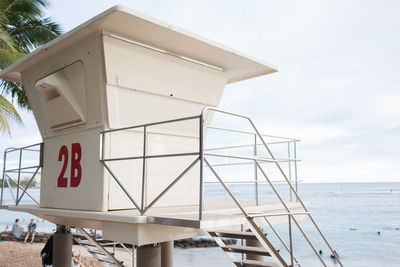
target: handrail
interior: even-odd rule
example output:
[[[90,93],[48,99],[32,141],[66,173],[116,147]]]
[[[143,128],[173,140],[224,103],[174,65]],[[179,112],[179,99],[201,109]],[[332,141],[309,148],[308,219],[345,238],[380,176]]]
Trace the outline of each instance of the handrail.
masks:
[[[227,128],[217,127],[211,126],[207,126],[208,129],[213,129],[226,131],[233,132],[248,134],[255,134],[252,132],[244,131],[231,129]],[[274,135],[262,134],[262,136],[274,138],[283,139],[288,140],[283,142],[291,142],[295,141],[298,142],[302,140],[298,139],[297,139],[289,137],[278,136]]]
[[[199,176],[200,176],[199,186],[200,190],[199,195],[199,220],[202,219],[204,195],[203,192],[203,186],[208,182],[204,182],[203,173],[203,158],[205,154],[212,154],[204,150],[204,129],[210,127],[204,125],[204,113],[199,114],[201,115],[181,118],[138,125],[106,130],[100,132],[101,140],[101,145],[103,142],[103,135],[109,133],[126,130],[143,128],[143,138],[144,142],[147,142],[147,127],[176,122],[199,119],[199,151],[195,152],[170,154],[152,155],[147,155],[146,145],[143,146],[143,154],[136,156],[130,156],[114,158],[104,158],[104,152],[101,148],[100,161],[130,200],[133,204],[141,213],[143,216],[150,207],[145,207],[143,198],[145,188],[141,188],[141,205],[139,205],[124,187],[114,173],[112,172],[110,167],[106,165],[106,162],[129,160],[143,160],[142,180],[142,187],[145,185],[144,181],[146,178],[146,174],[147,168],[145,168],[146,160],[152,158],[174,157],[191,156],[199,155],[200,172]],[[258,183],[260,182],[257,178],[257,173],[255,173],[255,180],[251,182],[255,184],[255,191],[256,203],[258,206],[258,194],[259,196]],[[288,139],[287,141],[277,142],[280,143],[285,143],[289,144],[291,141],[295,142],[299,139],[284,137],[281,139]],[[276,160],[288,162],[293,162],[298,161],[295,159],[285,158],[274,159]],[[261,158],[258,157],[259,160],[265,162],[273,162],[273,159]],[[158,201],[164,194],[164,190],[163,193],[160,194],[153,200]],[[298,184],[297,176],[294,183]],[[224,129],[225,131],[229,131],[231,129]],[[271,135],[263,135],[268,136],[277,137]],[[169,186],[165,190],[169,191]],[[225,164],[226,167],[231,164]],[[214,156],[218,156],[216,152]],[[151,203],[151,206],[155,203]]]
[[[290,188],[291,192],[293,192],[299,202],[305,211],[310,212],[308,210],[300,198],[298,194],[289,180],[278,162],[262,136],[258,130],[254,123],[249,117],[231,112],[224,111],[216,108],[210,107],[205,107],[201,113],[203,117],[208,111],[212,111],[221,113],[241,118],[248,120],[258,137],[260,139],[271,158],[273,159],[280,172],[286,181]],[[339,258],[332,248],[313,218],[309,212],[308,214],[308,216],[321,237],[340,265],[343,266]],[[287,206],[274,187],[272,183],[268,182],[273,190],[289,213],[291,211]],[[269,181],[265,173],[258,160],[254,159],[255,162],[260,170],[263,174],[265,178]],[[298,223],[292,215],[293,220],[299,228],[305,238],[308,239]],[[319,254],[314,248],[313,250],[322,263],[326,266]],[[308,243],[312,246],[310,242]],[[211,168],[209,164],[210,169]]]
[[[141,214],[143,215],[158,201],[190,170],[200,161],[201,150],[203,146],[201,140],[200,142],[199,151],[184,153],[164,154],[148,155],[147,148],[147,128],[152,126],[177,122],[200,119],[200,127],[202,126],[201,115],[196,116],[193,116],[169,120],[150,123],[107,130],[100,132],[100,143],[103,143],[104,134],[125,130],[143,128],[143,152],[141,156],[135,156],[112,158],[104,158],[104,151],[101,149],[99,161],[101,162],[111,176],[117,183],[129,199]],[[153,200],[150,204],[145,205],[145,181],[147,178],[146,160],[154,158],[179,157],[185,157],[188,156],[198,156],[193,162],[160,193]],[[106,163],[114,161],[122,161],[124,160],[142,160],[142,177],[141,198],[140,203],[137,203],[128,191]],[[199,221],[202,215],[199,212]],[[200,132],[198,136],[201,136]]]
[[[343,266],[338,257],[330,245],[303,202],[300,198],[297,191],[297,162],[301,160],[296,159],[296,142],[301,141],[298,139],[261,134],[253,122],[249,117],[243,115],[225,111],[211,107],[205,107],[199,115],[145,124],[106,130],[100,132],[101,139],[101,145],[103,142],[103,135],[109,133],[125,130],[143,128],[143,153],[141,156],[112,158],[105,159],[103,149],[101,149],[101,154],[100,161],[140,212],[143,215],[160,199],[191,169],[199,162],[200,166],[199,181],[199,220],[203,219],[204,184],[210,183],[204,181],[203,173],[204,163],[209,168],[226,191],[232,198],[247,219],[252,219],[262,217],[270,224],[266,217],[273,216],[288,216],[289,222],[289,230],[291,233],[291,220],[295,223],[306,240],[324,266],[326,265],[294,216],[301,215],[308,216],[313,225],[340,265]],[[257,179],[257,171],[260,171],[286,210],[286,213],[274,214],[248,214],[239,201],[230,190],[227,186],[228,182],[224,182],[218,175],[213,167],[219,164],[211,165],[205,156],[229,158],[251,161],[255,167],[256,201],[258,204],[258,183],[263,183]],[[42,166],[43,156],[43,143],[39,143],[19,148],[7,148],[4,152],[3,179],[1,192],[0,205],[3,205],[3,192],[6,181],[17,206],[25,194],[32,198],[37,204],[38,202],[26,191]],[[184,153],[153,155],[148,155],[146,150],[147,134],[147,128],[152,126],[189,120],[196,120],[199,119],[199,151]],[[146,159],[169,157],[182,157],[185,156],[199,156],[162,191],[151,203],[146,206],[144,204],[144,187],[146,176]],[[140,205],[137,203],[124,187],[106,163],[112,161],[127,160],[138,159],[143,160],[142,185],[142,199]],[[249,134],[255,135],[255,145],[247,145],[226,147],[218,148],[204,149],[204,134],[205,128]],[[286,182],[289,186],[291,195],[293,193],[305,212],[292,212],[275,187],[272,180],[269,179],[262,166],[263,163],[275,163],[284,179],[279,182]],[[209,112],[217,112],[247,120],[255,132],[240,131],[231,129],[208,126],[205,125],[205,119]],[[212,150],[240,148],[241,147],[254,147],[254,156],[250,157],[215,153],[211,153]],[[22,167],[22,150],[40,152],[40,163],[36,166]],[[284,144],[288,144],[288,158],[276,158],[270,149],[268,145],[277,144]],[[15,151],[20,151],[19,157],[18,168],[10,169],[6,170],[6,154]],[[289,174],[291,173],[290,163],[294,161],[296,181],[289,179],[281,167],[280,162],[289,162]],[[21,187],[20,183],[21,173],[28,169],[34,169],[33,174],[25,188]],[[271,158],[261,157],[257,156],[257,147],[264,147]],[[268,137],[285,139],[282,141],[267,143],[263,137]],[[17,193],[15,197],[12,191],[9,180],[17,184]],[[298,261],[293,258],[292,242],[290,238],[290,249],[284,244],[285,248],[291,253],[291,261],[293,266],[293,260]],[[17,181],[15,181],[6,173],[19,171]],[[290,143],[293,143],[294,149],[294,158],[290,158]],[[248,163],[225,163],[224,166],[233,165],[240,165]],[[30,148],[40,145],[40,150]],[[277,261],[281,261],[280,256],[275,255]],[[261,139],[261,144],[257,144],[257,138]],[[20,196],[19,189],[24,190]],[[268,241],[264,243],[269,246]],[[296,188],[291,184],[295,183]],[[268,248],[273,252],[273,248]]]
[[[11,147],[4,149],[3,160],[3,165],[2,182],[0,200],[0,206],[3,206],[3,202],[5,183],[7,183],[10,193],[14,201],[15,206],[19,204],[25,194],[31,198],[38,205],[38,201],[27,192],[27,191],[35,177],[39,173],[41,168],[43,164],[43,143],[34,143],[36,144],[28,145],[23,147],[17,148]],[[22,159],[23,151],[39,152],[39,164],[37,165],[22,167]],[[18,168],[7,169],[7,155],[18,150],[19,152]],[[21,185],[21,174],[28,173],[32,174],[24,189]],[[16,195],[14,195],[10,181],[12,181],[16,186]],[[11,176],[7,175],[12,173],[19,173],[15,181]],[[32,147],[36,147],[39,146],[39,149],[31,149]],[[32,169],[34,171],[24,171]],[[23,192],[20,195],[20,190]]]
[[[260,170],[270,186],[284,207],[287,213],[274,214],[259,214],[249,215],[239,201],[225,184],[218,175],[206,158],[205,159],[208,166],[221,184],[237,205],[243,214],[247,218],[252,218],[272,216],[278,216],[289,215],[290,219],[293,220],[306,240],[309,245],[312,249],[317,257],[325,267],[326,265],[323,260],[309,238],[307,236],[300,225],[297,221],[294,216],[297,215],[302,214],[310,216],[310,214],[308,211],[302,212],[292,212],[277,190],[262,168],[260,162],[256,158],[242,157],[235,157],[238,158],[252,160],[256,163],[257,166]],[[225,155],[225,157],[232,157],[229,155]],[[210,155],[213,156],[213,154]]]
[[[237,156],[224,154],[212,153],[205,152],[204,154],[206,155],[218,157],[228,157],[236,159],[248,160],[252,160],[256,159],[260,161],[266,162],[270,162],[272,163],[282,161],[286,162],[287,161],[299,161],[301,160],[291,159],[272,159],[260,157],[253,157]]]
[[[266,217],[263,217],[264,219],[268,224],[272,230],[286,250],[291,256],[291,266],[294,266],[294,260],[297,264],[299,263],[298,261],[293,255],[292,239],[291,234],[291,230],[289,227],[290,239],[290,247],[289,249],[285,242],[273,226],[270,222]],[[290,222],[291,223],[289,219],[290,219],[290,215],[288,216],[289,224],[290,226]]]
[[[233,146],[219,147],[207,148],[206,151],[220,150],[227,149],[243,148],[246,147],[254,147],[254,145],[253,144],[249,144],[247,145],[237,145]],[[280,144],[286,144],[292,142],[296,142],[294,141],[278,141],[276,142],[270,142],[266,143],[269,145]],[[264,146],[261,144],[257,144],[257,146]]]
[[[240,202],[225,183],[223,181],[219,176],[215,170],[211,165],[205,157],[204,160],[212,172],[232,199],[236,204],[246,218],[251,219],[252,219],[244,208],[240,203]],[[267,245],[267,249],[270,254],[274,259],[275,260],[280,263],[281,266],[285,266],[285,262],[284,261],[281,257],[276,251],[268,242]],[[256,230],[258,228],[256,227],[252,227]],[[254,221],[250,220],[249,219],[249,223]]]

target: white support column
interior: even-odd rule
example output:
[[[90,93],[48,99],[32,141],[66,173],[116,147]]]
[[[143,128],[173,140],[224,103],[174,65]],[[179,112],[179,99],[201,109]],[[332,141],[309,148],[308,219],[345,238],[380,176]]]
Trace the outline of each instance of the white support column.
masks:
[[[174,240],[169,241],[163,242],[161,244],[161,267],[173,267],[173,260],[174,244]]]
[[[72,235],[70,232],[69,228],[65,226],[57,225],[57,231],[54,235],[53,240],[53,266],[56,267],[70,267],[72,262]]]
[[[144,245],[137,248],[137,267],[161,267],[161,246],[158,244],[150,244],[148,245]]]

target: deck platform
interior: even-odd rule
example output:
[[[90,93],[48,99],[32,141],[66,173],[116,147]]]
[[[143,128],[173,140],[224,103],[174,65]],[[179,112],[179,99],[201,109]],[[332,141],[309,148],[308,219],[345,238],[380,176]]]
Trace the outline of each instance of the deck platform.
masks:
[[[146,215],[141,215],[136,209],[100,212],[46,208],[42,208],[37,205],[28,205],[8,206],[7,208],[14,211],[27,212],[56,224],[63,225],[69,225],[75,227],[88,228],[102,230],[104,237],[110,236],[117,237],[117,241],[131,243],[137,245],[149,244],[156,240],[159,242],[163,240],[188,238],[208,235],[207,231],[213,229],[224,228],[239,229],[242,224],[245,224],[245,218],[240,210],[236,207],[234,202],[229,200],[211,200],[205,202],[202,220],[198,220],[198,206],[194,205],[169,207],[154,207],[150,209]],[[254,201],[242,201],[241,203],[249,214],[269,214],[282,213],[286,212],[281,204],[277,202],[267,201],[261,201],[257,207]],[[270,221],[275,224],[287,222],[286,216],[273,216]],[[303,210],[298,202],[287,202],[288,206],[294,212]]]

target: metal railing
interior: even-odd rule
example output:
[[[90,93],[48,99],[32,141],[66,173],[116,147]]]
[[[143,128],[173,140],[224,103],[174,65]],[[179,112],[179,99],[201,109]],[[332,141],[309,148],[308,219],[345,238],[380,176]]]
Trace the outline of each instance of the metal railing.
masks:
[[[101,150],[100,161],[123,191],[132,203],[140,212],[142,216],[155,204],[188,172],[200,161],[203,146],[202,142],[203,138],[201,129],[203,125],[201,122],[201,116],[192,116],[178,119],[145,124],[103,131],[100,133],[102,146]],[[199,120],[199,128],[200,126],[199,137],[200,141],[199,150],[187,153],[160,154],[156,155],[148,155],[147,151],[148,135],[148,127],[184,121],[189,121],[191,120]],[[147,168],[146,170],[147,159],[157,158],[180,157],[195,156],[199,156],[190,164],[150,203],[146,205],[145,202],[145,197],[146,191],[145,187],[147,176]],[[118,132],[126,130],[133,130],[135,129],[143,129],[143,151],[141,156],[136,156],[112,158],[104,158],[104,135],[109,133]],[[107,164],[107,162],[118,161],[122,160],[142,160],[142,170],[141,181],[142,185],[141,190],[141,201],[140,205],[135,201],[133,196],[129,193],[127,188],[126,188]],[[202,212],[199,212],[199,220],[201,220]],[[200,184],[202,184],[201,180]]]
[[[140,213],[143,216],[195,166],[199,164],[199,177],[198,221],[202,220],[204,211],[204,185],[211,182],[204,180],[204,169],[208,168],[213,174],[249,222],[252,224],[256,218],[262,218],[266,221],[290,255],[292,266],[297,261],[293,255],[292,232],[292,222],[296,225],[311,248],[323,265],[327,266],[295,217],[301,214],[309,218],[312,224],[336,259],[339,264],[343,266],[341,262],[298,194],[297,158],[296,143],[301,140],[283,137],[280,141],[267,143],[264,138],[269,137],[277,138],[278,136],[262,135],[256,127],[251,119],[242,115],[208,107],[203,109],[200,115],[128,127],[107,130],[100,133],[100,142],[101,148],[100,161],[111,176]],[[255,175],[254,179],[256,204],[259,204],[258,186],[262,183],[268,184],[286,211],[284,214],[250,214],[245,209],[226,184],[246,181],[238,181],[224,182],[215,169],[219,164],[211,164],[209,158],[213,157],[227,158],[244,161],[245,162],[228,164],[254,164]],[[19,148],[8,148],[4,153],[3,173],[0,205],[3,206],[3,193],[6,182],[15,204],[18,205],[25,194],[29,196],[34,202],[39,203],[26,190],[39,172],[43,164],[43,143]],[[165,154],[149,154],[147,148],[149,127],[184,121],[191,121],[198,120],[198,150],[189,152]],[[147,160],[157,158],[166,158],[187,157],[196,156],[194,160],[177,176],[149,204],[145,203],[147,171]],[[143,129],[143,155],[111,158],[104,158],[104,135],[119,131]],[[111,169],[107,163],[125,160],[142,160],[141,183],[142,181],[140,203],[136,202],[133,196]],[[237,146],[211,148],[206,150],[204,143],[204,133],[206,128],[222,131],[230,131],[254,136],[254,144]],[[239,131],[232,129],[213,127],[205,124],[206,115],[211,112],[220,113],[226,115],[247,120],[254,132]],[[271,216],[288,216],[288,222],[290,241],[289,246],[285,243],[268,219]],[[273,183],[282,182],[288,185],[290,194],[290,202],[293,195],[303,210],[302,212],[293,212],[279,193]],[[40,160],[38,165],[25,167],[22,166],[22,156],[24,151],[35,151],[40,153]],[[215,153],[215,151],[240,147],[250,147],[254,148],[254,154],[249,156]],[[276,158],[272,152],[269,146],[276,144],[288,144],[288,158]],[[282,175],[282,180],[273,180],[268,177],[262,165],[267,163],[274,164]],[[8,153],[19,151],[18,168],[6,169],[6,162]],[[32,174],[25,188],[20,185],[22,173],[28,173]],[[281,164],[286,161],[289,165],[289,177],[284,171]],[[261,157],[258,152],[260,147],[267,152],[268,157]],[[16,197],[12,191],[11,180],[17,187]],[[9,174],[17,173],[16,182]],[[266,181],[261,181],[258,176],[259,171]],[[290,145],[293,145],[293,155]],[[257,231],[254,225],[253,230]],[[258,139],[262,143],[257,143]]]
[[[0,206],[5,206],[4,200],[5,188],[6,183],[13,201],[12,205],[18,205],[21,201],[24,196],[25,195],[29,196],[37,205],[40,202],[27,192],[32,183],[37,175],[40,174],[40,170],[43,165],[43,143],[38,143],[36,144],[30,145],[19,148],[9,148],[5,149],[3,159],[3,167],[2,182],[0,200]],[[22,166],[24,152],[30,152],[39,153],[39,159],[38,163],[31,166]],[[9,169],[7,167],[7,159],[10,153],[18,153],[17,167]],[[22,175],[26,174],[30,175],[24,188],[21,184]],[[17,187],[16,188],[16,195],[14,195],[13,186]],[[14,174],[18,174],[16,178],[10,177]]]
[[[317,257],[325,267],[327,266],[295,217],[300,213],[294,212],[290,209],[277,190],[272,181],[267,175],[262,165],[264,163],[270,163],[275,164],[283,178],[282,182],[286,183],[289,187],[291,198],[293,193],[295,198],[300,204],[303,210],[302,214],[309,218],[313,226],[319,234],[340,265],[343,266],[338,257],[330,245],[312,216],[298,194],[298,187],[296,149],[296,143],[300,140],[289,138],[285,138],[285,142],[293,142],[294,146],[294,158],[290,159],[291,150],[289,145],[288,159],[276,158],[270,149],[268,143],[263,139],[267,135],[262,135],[256,127],[251,119],[242,115],[224,111],[214,108],[207,107],[201,112],[200,116],[195,116],[129,127],[108,130],[101,132],[102,140],[104,134],[123,130],[143,128],[143,156],[113,158],[105,159],[102,151],[100,160],[111,175],[139,211],[143,215],[158,201],[190,170],[198,163],[200,164],[199,173],[199,205],[198,218],[201,221],[203,217],[204,205],[204,167],[208,167],[250,223],[254,222],[254,218],[264,218],[290,255],[290,259],[292,266],[297,261],[293,256],[292,233],[292,222],[295,224]],[[255,178],[254,182],[256,191],[256,201],[258,205],[258,190],[259,180],[257,176],[257,171],[260,171],[262,175],[286,211],[286,213],[279,216],[288,216],[288,223],[290,239],[290,243],[288,247],[267,218],[270,216],[278,216],[277,214],[270,214],[254,215],[247,213],[244,207],[217,173],[212,164],[208,161],[207,157],[218,157],[249,161],[255,166]],[[199,150],[188,153],[183,153],[152,155],[147,155],[146,151],[147,135],[147,128],[151,126],[177,122],[186,120],[199,120]],[[199,156],[182,172],[149,204],[145,205],[144,201],[146,173],[146,160],[151,158],[172,157],[183,157],[186,156]],[[256,151],[259,145],[266,150],[269,156],[268,158],[259,156],[256,152],[252,157],[214,153],[210,152],[224,148],[218,148],[210,149],[206,151],[204,145],[204,132],[207,127],[224,131],[232,131],[255,135],[255,142],[254,147]],[[107,165],[107,161],[140,159],[143,161],[141,199],[141,205],[138,204]],[[208,112],[215,112],[247,120],[254,131],[254,133],[214,127],[205,126],[205,117]],[[281,162],[294,162],[295,180],[293,181],[290,176],[288,177],[281,166]],[[257,145],[257,137],[262,143]],[[291,175],[291,169],[289,166],[289,175]],[[276,260],[280,261],[279,255]]]
[[[272,146],[287,146],[286,154],[287,153],[285,158],[275,158],[280,162],[288,164],[288,178],[294,185],[297,193],[298,191],[298,183],[301,182],[298,178],[297,163],[302,160],[297,159],[297,143],[302,140],[298,139],[273,135],[262,134],[261,136],[267,138],[277,139],[277,141],[273,141],[267,142],[267,145]],[[228,152],[232,150],[247,148],[252,149],[253,157],[259,157],[260,151],[258,149],[264,145],[257,142],[257,134],[253,132],[212,126],[205,126],[208,129],[230,133],[236,133],[244,135],[251,136],[253,140],[252,144],[237,145],[214,147],[205,149],[206,152],[221,151],[222,154],[229,154]],[[234,163],[224,162],[226,163],[212,164],[213,167],[225,167],[226,169],[231,166],[254,165],[253,180],[246,179],[231,181],[224,181],[228,184],[243,183],[249,184],[250,183],[254,184],[255,197],[256,205],[259,206],[259,184],[266,183],[266,181],[258,180],[258,173],[256,165],[251,162],[232,162]],[[281,179],[279,180],[273,180],[274,183],[286,183],[286,181]],[[219,184],[219,182],[213,182],[205,181],[204,184]],[[289,194],[291,202],[293,199],[293,195],[290,190]]]
[[[242,115],[213,108],[208,107],[203,110],[202,117],[204,117],[204,113],[208,111],[213,111],[240,118],[247,120],[254,130],[272,160],[267,160],[274,163],[299,203],[304,211],[304,213],[310,220],[322,239],[338,262],[340,266],[343,266],[336,252],[332,248],[307,208],[299,196],[296,190],[280,165],[279,160],[276,159],[263,137],[250,118]],[[291,221],[293,221],[323,266],[327,266],[312,243],[295,217],[298,213],[291,211],[287,204],[283,199],[269,178],[261,165],[261,161],[266,161],[255,157],[254,158],[246,157],[239,157],[246,160],[252,160],[256,165],[287,212],[283,216],[288,215],[288,222],[290,241],[289,249],[283,240],[278,234],[278,238],[289,252],[291,260],[291,266],[294,266],[294,262],[295,260],[293,254]],[[247,212],[229,188],[223,181],[215,170],[205,157],[204,160],[213,173],[238,207],[249,221],[250,223],[253,222],[254,218],[261,217],[265,219],[276,234],[276,230],[268,220],[267,217],[272,216],[281,216],[283,215],[259,214],[254,215],[247,213]],[[209,153],[204,153],[204,155],[215,156],[215,154]],[[220,156],[233,157],[229,155],[217,155]]]
[[[203,162],[201,159],[205,153],[210,156],[218,156],[225,157],[225,154],[210,153],[213,151],[224,150],[240,147],[248,147],[250,146],[254,148],[254,154],[262,163],[266,162],[270,163],[277,160],[289,163],[289,173],[291,163],[299,161],[296,157],[292,158],[271,159],[259,157],[256,147],[263,144],[257,144],[257,137],[254,145],[247,145],[220,147],[204,149],[204,132],[206,128],[239,133],[255,135],[254,133],[223,128],[219,128],[205,125],[203,119],[204,114],[201,115],[139,125],[106,130],[101,132],[101,144],[104,145],[105,135],[107,134],[129,130],[135,130],[142,131],[143,137],[143,148],[142,155],[138,156],[133,156],[109,158],[105,158],[104,149],[101,149],[100,161],[137,210],[143,215],[153,206],[188,172],[200,162],[200,182],[199,216],[199,220],[202,219],[204,199],[204,185],[207,184],[219,183],[204,180]],[[161,154],[155,155],[149,155],[146,148],[148,143],[148,130],[151,126],[155,126],[191,120],[199,120],[199,131],[198,135],[199,141],[199,150],[186,153]],[[146,191],[145,187],[147,176],[147,171],[146,167],[148,159],[175,157],[186,157],[188,156],[198,156],[158,195],[150,203],[146,205],[145,200]],[[141,181],[140,203],[138,203],[114,172],[107,163],[115,161],[123,161],[126,160],[142,160]],[[255,187],[255,197],[256,205],[259,205],[259,184],[266,183],[258,178],[257,170],[255,164],[251,163],[255,166],[254,178],[250,180],[243,180],[227,181],[228,184],[241,183],[253,183]],[[262,135],[270,137],[280,138],[285,141],[275,142],[271,144],[287,144],[290,152],[290,144],[298,142],[301,140],[285,137],[281,137],[269,135]],[[297,175],[297,165],[296,163],[294,180],[290,179],[295,185],[296,189],[299,181]],[[219,166],[228,166],[248,164],[250,163],[227,163]],[[280,183],[285,182],[284,180],[275,180],[274,183]],[[243,158],[233,156],[231,158],[241,159]],[[292,194],[290,191],[290,201],[292,201]],[[218,163],[211,166],[218,166]],[[291,156],[289,151],[288,156]]]

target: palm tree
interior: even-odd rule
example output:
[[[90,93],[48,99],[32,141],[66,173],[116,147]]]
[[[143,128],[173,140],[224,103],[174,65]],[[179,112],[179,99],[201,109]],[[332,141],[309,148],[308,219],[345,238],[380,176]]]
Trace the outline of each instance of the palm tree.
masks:
[[[43,18],[43,9],[48,6],[47,0],[0,0],[0,69],[2,70],[26,54],[34,50],[61,34],[60,26],[49,18]],[[0,101],[0,132],[9,132],[9,121],[22,122],[19,116],[13,105],[3,95],[10,94],[13,100],[16,100],[19,106],[26,109],[30,109],[28,101],[24,91],[22,85],[18,83],[1,80],[0,85],[2,89]]]
[[[17,111],[16,111],[14,106],[5,98],[1,95],[0,96],[0,132],[6,132],[10,135],[10,128],[9,121],[13,121],[18,123],[22,123],[21,119]]]

